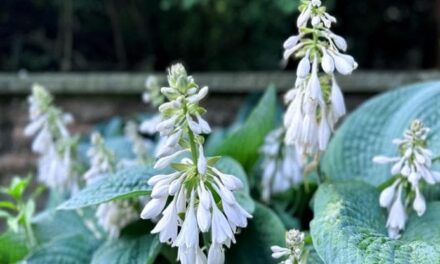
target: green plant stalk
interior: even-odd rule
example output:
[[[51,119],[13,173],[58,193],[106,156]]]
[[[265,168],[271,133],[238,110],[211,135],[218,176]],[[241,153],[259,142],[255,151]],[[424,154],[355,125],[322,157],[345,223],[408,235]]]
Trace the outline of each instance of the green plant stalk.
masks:
[[[26,205],[21,201],[19,201],[18,208],[18,212],[23,216],[23,220],[22,224],[24,229],[25,234],[28,248],[31,249],[33,248],[37,245],[36,240],[31,224],[31,219],[28,219],[28,215],[26,212]]]
[[[191,152],[193,163],[193,164],[197,166],[197,162],[198,158],[197,149],[195,143],[195,139],[194,134],[189,127],[190,126],[187,126],[188,130],[189,141]],[[186,102],[184,105],[184,111],[185,117],[188,112],[188,108]]]
[[[194,135],[192,131],[188,128],[189,141],[191,152],[193,162],[197,167],[197,162],[198,158],[197,149],[195,143]]]

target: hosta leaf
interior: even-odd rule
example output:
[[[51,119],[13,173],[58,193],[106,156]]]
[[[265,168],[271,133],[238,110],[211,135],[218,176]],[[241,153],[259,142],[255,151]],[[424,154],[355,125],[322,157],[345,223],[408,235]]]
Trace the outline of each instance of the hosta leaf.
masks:
[[[151,188],[147,182],[150,177],[158,174],[158,171],[146,166],[132,166],[134,167],[129,167],[119,170],[113,174],[104,175],[102,179],[86,187],[74,195],[70,199],[59,206],[59,209],[75,209],[95,205],[117,199],[126,198],[150,194]]]
[[[364,264],[377,263],[385,264],[390,263],[424,264],[437,263],[440,258],[440,225],[436,224],[440,216],[440,202],[429,202],[426,213],[420,218],[413,212],[407,222],[407,226],[400,240],[392,240],[388,238],[386,227],[386,211],[379,207],[379,191],[374,187],[366,183],[360,182],[347,181],[342,183],[333,183],[321,185],[316,195],[314,205],[315,216],[311,223],[311,232],[315,249],[325,263],[341,264],[349,263],[353,264],[360,263]]]
[[[222,155],[229,156],[240,162],[247,171],[251,169],[258,157],[258,151],[267,133],[272,130],[275,124],[277,106],[276,105],[276,93],[274,87],[268,89],[256,107],[242,126],[230,135],[212,151],[214,155]]]
[[[225,263],[240,264],[261,264],[276,263],[280,262],[271,257],[272,251],[271,253],[270,246],[277,245],[283,246],[285,244],[284,237],[286,231],[282,222],[273,211],[262,205],[257,203],[255,207],[255,211],[252,219],[250,219],[247,227],[241,230],[241,233],[236,236],[237,243],[232,245],[231,248],[226,251],[226,259]]]
[[[84,211],[69,211],[49,210],[39,214],[33,219],[32,226],[36,239],[39,244],[43,244],[48,242],[61,236],[69,236],[76,235],[80,234],[86,237],[88,236],[91,237],[93,236],[92,232],[88,229],[84,221],[86,221],[78,214]]]
[[[409,86],[383,94],[367,102],[347,118],[336,133],[324,155],[321,165],[326,176],[333,180],[351,179],[355,178],[363,180],[374,185],[378,185],[384,182],[390,175],[390,166],[373,164],[372,158],[377,155],[397,155],[398,151],[396,146],[392,144],[392,139],[402,137],[403,132],[414,119],[421,119],[432,131],[428,140],[429,147],[433,150],[435,156],[440,154],[440,82],[432,82]]]
[[[245,172],[240,164],[236,161],[228,157],[224,157],[217,162],[214,166],[222,172],[228,174],[234,175],[242,181],[243,185],[243,189],[239,190],[234,193],[237,200],[243,208],[247,211],[252,214],[255,208],[255,204],[250,195],[250,190],[247,177]]]
[[[158,237],[150,234],[145,235],[136,237],[122,237],[118,239],[110,240],[99,247],[93,255],[92,264],[101,264],[138,263],[153,264],[160,251],[161,245],[158,239]]]
[[[25,263],[32,264],[62,263],[65,264],[77,264],[90,263],[93,251],[94,251],[100,242],[97,240],[93,240],[88,237],[86,237],[79,235],[75,235],[73,236],[61,237],[41,246],[31,253],[27,259]]]
[[[28,252],[28,249],[26,243],[25,237],[23,233],[15,233],[11,231],[8,231],[0,235],[0,263],[15,263],[19,261],[25,257]]]

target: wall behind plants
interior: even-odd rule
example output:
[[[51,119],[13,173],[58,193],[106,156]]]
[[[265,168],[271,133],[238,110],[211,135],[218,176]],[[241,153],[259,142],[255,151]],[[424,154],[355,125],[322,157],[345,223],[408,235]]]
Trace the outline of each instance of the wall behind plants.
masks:
[[[280,70],[281,42],[295,31],[296,8],[299,0],[98,0],[3,0],[0,6],[0,71],[16,71],[23,69],[34,71],[50,71],[67,70],[80,71],[97,70],[162,71],[175,60],[183,60],[192,71]],[[335,31],[348,38],[350,50],[363,69],[399,69],[432,68],[438,65],[439,29],[439,0],[371,0],[361,1],[339,0],[324,0],[339,21]]]

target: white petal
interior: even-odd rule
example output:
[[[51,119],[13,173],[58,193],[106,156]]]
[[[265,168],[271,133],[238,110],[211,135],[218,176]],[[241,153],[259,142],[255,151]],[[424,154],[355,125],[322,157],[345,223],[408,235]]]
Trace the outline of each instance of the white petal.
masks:
[[[343,95],[339,86],[337,83],[335,78],[333,76],[332,81],[331,96],[331,100],[333,108],[333,109],[335,113],[338,118],[344,116],[346,113],[346,109]]]
[[[321,62],[322,69],[328,74],[329,74],[333,73],[335,68],[335,64],[333,59],[324,48],[322,51],[323,52],[323,56]]]
[[[300,35],[293,35],[295,36],[290,36],[284,43],[283,45],[284,49],[290,49],[294,47],[298,42],[300,38]]]
[[[345,51],[347,50],[347,43],[344,38],[335,34],[331,34],[331,38],[332,38],[335,44],[340,50]]]
[[[197,117],[197,121],[201,129],[201,130],[204,134],[208,134],[211,133],[211,129],[210,126],[207,121],[206,121],[198,114],[195,116]]]
[[[300,61],[298,65],[297,72],[297,76],[301,78],[305,78],[310,72],[311,67],[310,65],[309,54],[307,51],[307,53]]]
[[[221,244],[212,243],[209,249],[208,256],[208,260],[207,258],[208,264],[224,264],[225,260],[224,252]]]
[[[154,168],[157,169],[162,169],[166,167],[176,158],[180,155],[188,151],[188,149],[184,149],[184,150],[177,151],[177,152],[169,156],[168,156],[161,158],[155,163]]]
[[[206,158],[204,154],[203,146],[200,144],[199,146],[197,166],[198,173],[202,175],[205,175],[207,170],[207,162]]]
[[[392,185],[386,188],[381,192],[379,200],[381,208],[382,207],[388,208],[391,204],[395,195],[396,186],[397,185],[393,184]]]
[[[167,199],[167,197],[163,197],[159,199],[153,199],[148,202],[143,209],[141,213],[141,218],[144,219],[151,219],[157,217],[161,212],[165,206]]]
[[[416,191],[416,195],[413,203],[413,207],[416,212],[417,212],[418,216],[422,216],[425,213],[426,209],[426,204],[425,200],[423,196],[420,192],[419,188],[417,186]]]

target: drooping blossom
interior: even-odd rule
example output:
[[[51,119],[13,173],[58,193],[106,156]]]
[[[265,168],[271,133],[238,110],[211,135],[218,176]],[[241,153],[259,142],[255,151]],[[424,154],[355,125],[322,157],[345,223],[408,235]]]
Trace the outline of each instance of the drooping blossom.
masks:
[[[394,139],[393,143],[397,145],[399,150],[399,156],[394,157],[380,156],[375,156],[372,160],[376,163],[382,164],[393,163],[391,170],[391,175],[396,178],[393,183],[381,192],[379,200],[381,207],[388,208],[388,214],[387,227],[391,238],[395,239],[400,237],[400,232],[404,229],[407,218],[407,200],[404,195],[413,194],[412,206],[416,213],[420,216],[424,214],[426,210],[426,203],[421,190],[422,186],[419,182],[425,182],[426,184],[433,185],[440,182],[440,173],[431,169],[432,163],[433,155],[427,146],[427,139],[430,129],[424,126],[420,120],[414,120],[411,124],[409,129],[405,131],[402,139]]]
[[[50,188],[65,191],[75,192],[78,188],[78,178],[73,166],[76,155],[77,138],[71,136],[66,126],[73,122],[73,117],[69,114],[64,113],[59,109],[53,105],[53,98],[45,88],[35,83],[32,88],[32,95],[28,98],[30,123],[26,127],[24,132],[27,137],[34,137],[32,145],[32,151],[39,155],[38,164],[38,180]]]
[[[319,0],[302,1],[300,8],[301,13],[296,23],[300,34],[289,37],[284,43],[284,59],[288,60],[292,55],[300,59],[296,72],[297,77],[294,87],[285,95],[285,100],[288,105],[284,118],[284,125],[286,129],[285,140],[287,144],[294,144],[305,154],[313,155],[326,149],[332,132],[336,123],[346,112],[343,95],[335,77],[335,72],[345,75],[350,74],[357,68],[357,64],[352,57],[343,53],[347,48],[347,43],[342,37],[337,35],[330,30],[333,23],[336,23],[336,19],[328,13]]]
[[[157,175],[149,179],[148,183],[152,186],[151,199],[144,208],[141,214],[141,218],[146,219],[160,218],[152,232],[159,235],[160,241],[178,248],[178,260],[183,264],[204,263],[224,263],[224,255],[225,247],[230,247],[235,241],[235,234],[239,228],[247,227],[247,219],[251,217],[239,204],[235,198],[233,192],[243,187],[241,181],[233,175],[223,173],[214,166],[218,159],[205,156],[203,146],[203,135],[211,132],[210,125],[201,117],[205,110],[197,104],[206,96],[208,91],[207,87],[199,88],[192,77],[187,75],[186,71],[180,63],[171,67],[168,77],[169,87],[162,88],[162,93],[169,99],[159,107],[163,120],[158,124],[157,129],[160,134],[165,140],[158,152],[158,159],[154,168],[161,169],[168,167],[175,169],[173,173]],[[210,245],[208,249],[200,237],[202,233],[210,234]],[[180,150],[175,151],[177,145]]]
[[[291,187],[301,183],[303,179],[302,170],[303,161],[295,147],[296,146],[284,144],[284,134],[285,132],[283,128],[277,128],[269,133],[266,137],[263,145],[260,150],[263,157],[261,165],[262,172],[262,199],[265,201],[269,201],[272,194],[283,192]]]

